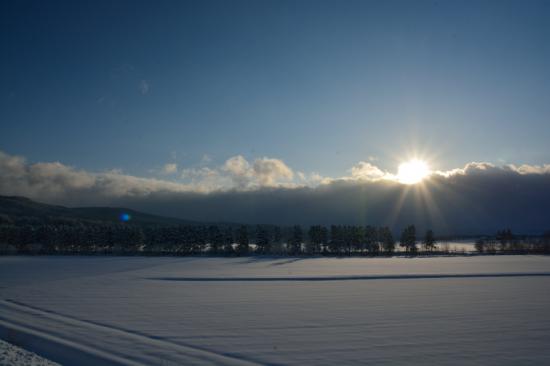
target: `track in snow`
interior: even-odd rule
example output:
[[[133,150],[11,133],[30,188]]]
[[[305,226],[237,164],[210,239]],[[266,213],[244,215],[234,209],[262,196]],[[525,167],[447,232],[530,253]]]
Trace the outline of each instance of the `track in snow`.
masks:
[[[28,350],[36,353],[67,366],[72,365],[86,366],[91,365],[115,366],[174,365],[210,365],[256,366],[258,363],[230,355],[222,354],[211,350],[175,343],[136,332],[89,321],[83,320],[42,309],[12,300],[0,300],[0,338],[14,341]],[[121,353],[120,343],[128,344],[122,350],[145,350],[145,352],[128,354]],[[109,339],[116,339],[116,343],[111,343]]]
[[[527,272],[515,273],[475,273],[453,274],[409,274],[387,275],[361,275],[339,276],[302,276],[262,277],[150,277],[145,279],[149,280],[166,281],[195,282],[268,282],[291,281],[311,281],[315,282],[330,281],[346,281],[365,280],[426,279],[461,278],[489,278],[512,277],[550,277],[550,272]]]

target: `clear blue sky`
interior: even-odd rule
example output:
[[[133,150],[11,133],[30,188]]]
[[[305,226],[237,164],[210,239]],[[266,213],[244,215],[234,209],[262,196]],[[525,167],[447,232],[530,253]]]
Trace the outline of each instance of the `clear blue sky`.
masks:
[[[216,165],[239,153],[248,158],[267,156],[283,159],[293,169],[338,177],[357,162],[375,156],[379,166],[394,171],[396,159],[415,149],[436,157],[436,168],[451,169],[470,161],[541,164],[550,162],[550,1],[139,1],[5,1],[0,2],[0,150],[36,161],[58,161],[88,170],[119,168],[131,174],[148,175],[152,169],[172,161],[184,167],[196,165],[206,153]]]

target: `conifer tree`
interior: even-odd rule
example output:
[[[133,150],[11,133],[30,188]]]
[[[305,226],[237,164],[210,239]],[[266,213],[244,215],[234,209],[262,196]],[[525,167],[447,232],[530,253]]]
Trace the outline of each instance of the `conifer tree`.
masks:
[[[426,250],[427,251],[434,251],[436,242],[433,231],[430,229],[431,230],[427,230],[425,235],[423,243]]]
[[[416,237],[416,229],[414,225],[410,225],[404,229],[402,233],[400,242],[400,246],[404,247],[407,252],[411,253],[415,253],[417,251],[416,242],[417,244]]]
[[[240,255],[247,255],[249,250],[249,244],[248,231],[246,226],[243,225],[238,228],[236,235],[237,249],[237,254]]]

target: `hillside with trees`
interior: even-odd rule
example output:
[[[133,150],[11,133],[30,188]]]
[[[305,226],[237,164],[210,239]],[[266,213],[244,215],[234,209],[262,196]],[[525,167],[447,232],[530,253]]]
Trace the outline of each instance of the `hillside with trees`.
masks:
[[[389,227],[346,225],[333,225],[329,226],[315,225],[305,228],[301,226],[247,225],[224,223],[200,223],[157,216],[120,208],[69,208],[38,203],[22,197],[0,197],[0,254],[106,254],[129,255],[202,255],[226,256],[269,255],[290,255],[361,256],[422,255],[444,254],[445,250],[438,250],[435,233],[431,230],[419,234],[413,224],[404,228],[399,238],[399,247],[403,249],[398,252],[394,235]],[[495,236],[478,239],[475,246],[478,253],[488,254],[505,253],[550,253],[550,231],[539,237],[526,237],[514,235],[510,230],[501,230]]]

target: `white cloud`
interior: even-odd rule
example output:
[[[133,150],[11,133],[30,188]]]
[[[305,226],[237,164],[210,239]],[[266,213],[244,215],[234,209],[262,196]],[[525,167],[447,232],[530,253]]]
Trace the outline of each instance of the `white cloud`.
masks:
[[[168,163],[164,165],[162,171],[165,174],[173,174],[177,173],[178,169],[177,164],[175,163]]]
[[[10,155],[0,152],[0,195],[17,195],[26,196],[40,200],[49,201],[60,199],[67,200],[74,196],[95,198],[102,197],[145,196],[154,192],[174,192],[191,191],[192,187],[182,184],[149,178],[141,178],[123,174],[119,171],[109,171],[98,173],[93,173],[67,166],[59,162],[28,164],[24,158]]]
[[[333,181],[333,179],[332,178],[324,177],[318,173],[316,172],[307,173],[299,171],[297,173],[296,171],[296,176],[301,185],[304,186],[315,187],[320,185],[321,184],[327,184]]]
[[[260,159],[255,160],[253,167],[254,176],[256,177],[261,187],[262,186],[275,186],[278,182],[283,181],[291,181],[294,175],[292,170],[281,160],[264,157]]]
[[[389,173],[383,171],[376,166],[372,164],[367,162],[361,161],[350,169],[352,179],[363,180],[367,180],[371,181],[376,180],[387,178],[389,177]]]
[[[0,151],[0,195],[19,195],[46,201],[53,201],[61,199],[65,202],[72,197],[126,197],[144,196],[161,192],[206,192],[233,190],[252,190],[264,187],[289,187],[296,186],[292,181],[294,173],[282,160],[264,157],[257,159],[251,164],[242,155],[231,157],[222,166],[179,169],[175,163],[166,164],[161,171],[166,174],[175,174],[179,171],[180,182],[167,181],[161,179],[137,177],[125,174],[118,170],[99,172],[90,172],[65,165],[59,162],[50,162],[28,163],[23,157],[10,155]]]
[[[248,162],[243,156],[239,155],[228,159],[225,163],[222,168],[223,171],[229,174],[229,175],[233,181],[234,185],[238,188],[244,189],[249,185],[252,178],[252,171]]]
[[[466,164],[463,168],[458,168],[445,171],[438,171],[434,173],[445,177],[449,177],[455,175],[473,175],[493,172],[494,173],[516,173],[522,175],[527,175],[532,174],[536,175],[545,174],[550,174],[550,164],[536,165],[523,164],[518,166],[511,164],[498,166],[488,162],[471,162]]]
[[[517,167],[513,165],[510,165],[510,168],[520,173],[521,174],[550,174],[550,164],[538,165],[530,165],[524,164]]]
[[[224,164],[223,169],[233,175],[238,176],[247,176],[250,172],[250,166],[247,160],[243,156],[240,155],[229,158]]]
[[[264,157],[255,160],[251,165],[243,156],[239,155],[231,158],[226,161],[222,168],[231,178],[236,188],[246,189],[262,187],[278,186],[290,181],[293,179],[294,173],[282,160]]]
[[[181,170],[181,178],[185,181],[197,192],[206,192],[220,191],[231,187],[231,180],[227,177],[223,175],[220,169],[215,169],[207,167],[200,167],[198,168],[189,168]]]

